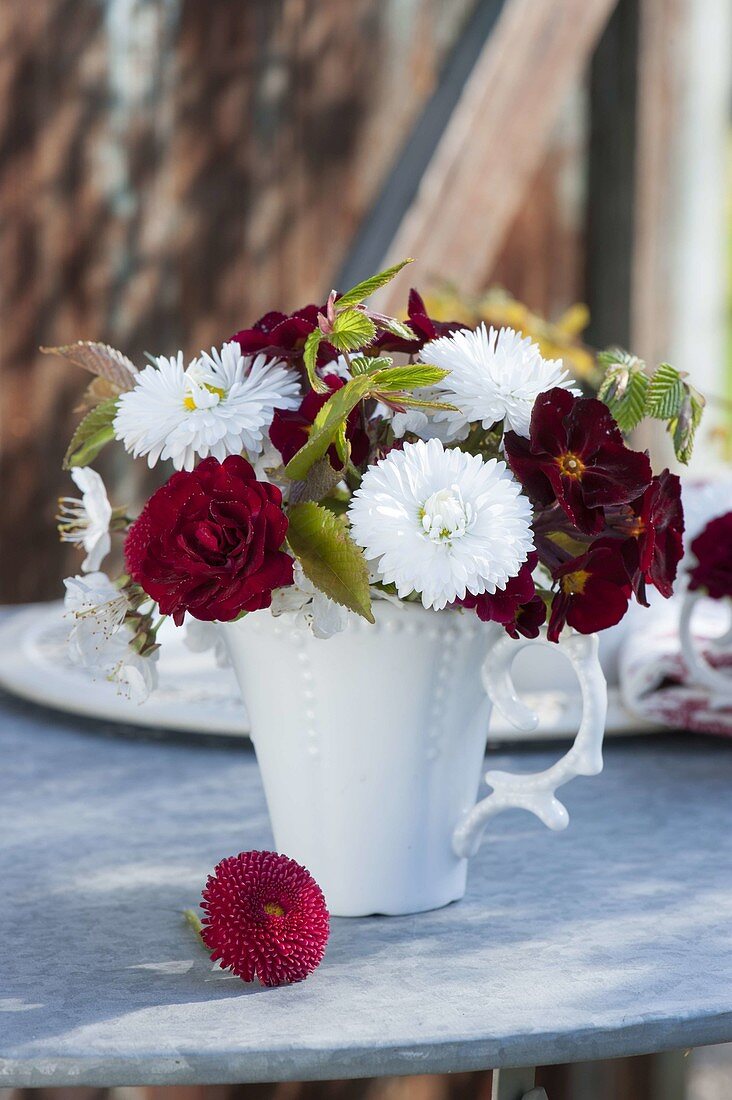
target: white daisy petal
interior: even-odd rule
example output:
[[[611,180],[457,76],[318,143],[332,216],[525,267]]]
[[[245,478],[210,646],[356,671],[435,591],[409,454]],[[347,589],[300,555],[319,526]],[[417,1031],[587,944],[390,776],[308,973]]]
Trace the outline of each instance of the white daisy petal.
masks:
[[[505,427],[524,437],[528,437],[532,409],[537,395],[555,387],[567,388],[576,395],[581,395],[560,360],[547,360],[543,358],[537,345],[510,328],[494,329],[481,324],[475,331],[461,330],[428,343],[420,354],[423,360],[451,372],[436,388],[439,397],[458,408],[460,412],[442,412],[434,415],[435,422],[445,422],[450,440],[463,438],[470,423],[480,422],[486,430],[502,420]]]
[[[282,362],[264,356],[244,357],[238,344],[232,341],[195,359],[184,370],[182,351],[174,358],[157,357],[156,366],[148,366],[140,373],[135,389],[121,395],[114,423],[115,435],[134,456],[147,455],[150,467],[160,459],[170,459],[177,469],[193,469],[196,458],[217,457],[221,462],[227,455],[245,452],[253,459],[260,454],[276,409],[294,409],[300,404],[300,384],[297,374]]]
[[[385,583],[394,584],[401,598],[418,591],[425,607],[439,610],[470,593],[479,594],[503,589],[511,577],[516,576],[532,548],[531,507],[503,462],[483,460],[456,449],[445,449],[438,439],[406,445],[367,470],[348,507],[352,535]]]

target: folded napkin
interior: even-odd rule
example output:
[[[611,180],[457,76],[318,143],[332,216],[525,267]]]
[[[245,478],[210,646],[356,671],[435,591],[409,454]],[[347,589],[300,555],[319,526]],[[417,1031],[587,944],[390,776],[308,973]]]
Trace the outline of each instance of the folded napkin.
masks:
[[[679,618],[683,595],[678,595],[645,611],[642,622],[630,630],[619,651],[619,676],[621,696],[625,706],[631,713],[672,728],[732,737],[732,635],[730,631],[729,612],[718,602],[707,600],[697,607],[693,622],[693,632],[700,655],[713,667],[721,671],[729,670],[730,691],[724,696],[693,682],[680,651]]]

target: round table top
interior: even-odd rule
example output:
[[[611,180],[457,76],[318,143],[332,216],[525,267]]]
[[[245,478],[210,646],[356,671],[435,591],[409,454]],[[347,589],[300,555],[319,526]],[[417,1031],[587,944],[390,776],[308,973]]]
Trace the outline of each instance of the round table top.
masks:
[[[52,714],[7,698],[0,703],[0,861],[5,927],[0,944],[0,1086],[106,1085],[246,1082],[452,1071],[611,1057],[732,1040],[732,744],[695,737],[654,737],[609,744],[602,776],[576,780],[563,791],[572,818],[567,832],[553,835],[531,817],[514,810],[496,819],[471,869],[466,898],[440,911],[399,918],[335,919],[324,963],[305,983],[271,990],[245,984],[213,966],[180,913],[197,902],[208,871],[225,855],[273,844],[252,748],[115,738],[113,727]],[[519,749],[492,759],[493,766],[544,767],[548,753]]]

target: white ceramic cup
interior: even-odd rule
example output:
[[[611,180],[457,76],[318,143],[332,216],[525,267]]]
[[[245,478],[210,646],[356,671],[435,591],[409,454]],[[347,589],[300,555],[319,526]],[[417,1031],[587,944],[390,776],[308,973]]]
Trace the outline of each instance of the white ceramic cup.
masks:
[[[679,622],[679,635],[682,655],[692,681],[711,690],[713,701],[732,702],[732,670],[723,671],[715,668],[704,657],[693,637],[692,624],[695,609],[700,601],[708,598],[702,590],[686,591],[683,602]],[[714,602],[722,604],[730,614],[730,626],[724,634],[709,643],[713,648],[732,650],[732,599]]]
[[[323,889],[332,915],[405,914],[436,908],[464,896],[468,857],[477,850],[488,817],[515,805],[534,812],[549,828],[562,829],[569,823],[566,810],[556,798],[554,789],[574,776],[599,774],[607,702],[605,681],[597,656],[597,636],[571,635],[559,644],[578,674],[584,704],[582,722],[571,750],[553,767],[534,775],[487,772],[492,793],[476,804],[492,702],[519,728],[534,729],[539,719],[517,699],[509,673],[513,658],[525,645],[552,643],[514,641],[496,624],[480,622],[473,612],[424,610],[420,605],[375,602],[375,626],[352,616],[346,631],[327,640],[317,640],[296,615],[259,612],[220,626],[246,702],[277,849],[308,867]]]

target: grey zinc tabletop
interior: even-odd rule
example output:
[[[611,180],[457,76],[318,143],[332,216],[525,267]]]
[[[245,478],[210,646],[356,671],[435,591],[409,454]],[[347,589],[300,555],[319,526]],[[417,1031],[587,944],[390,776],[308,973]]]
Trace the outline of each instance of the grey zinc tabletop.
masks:
[[[732,1040],[732,744],[691,737],[652,737],[608,744],[603,776],[576,780],[565,790],[572,821],[566,834],[553,834],[517,810],[496,819],[471,872],[466,899],[443,910],[413,917],[334,920],[328,952],[319,970],[301,985],[265,990],[214,970],[180,914],[197,902],[206,874],[221,856],[272,843],[258,774],[250,748],[113,737],[113,728],[58,716],[6,698],[0,702],[0,856],[4,925],[0,946],[0,1086],[100,1085],[244,1082],[429,1072],[581,1060]],[[545,765],[546,753],[516,752],[498,758],[528,768]]]

